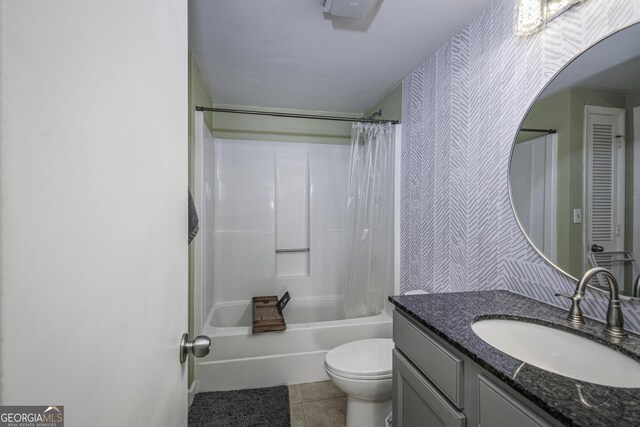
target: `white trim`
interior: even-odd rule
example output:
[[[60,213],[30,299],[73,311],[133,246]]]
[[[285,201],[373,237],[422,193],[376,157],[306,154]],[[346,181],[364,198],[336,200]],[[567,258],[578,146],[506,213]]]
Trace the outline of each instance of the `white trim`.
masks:
[[[637,213],[640,212],[640,169],[635,165],[640,165],[640,106],[633,108],[632,116],[634,135],[634,140],[630,142],[633,144],[634,159],[633,160],[634,167],[633,180],[633,218],[634,220],[632,238],[632,249],[635,255],[640,253],[640,224],[636,224]]]
[[[205,225],[203,208],[204,204],[203,168],[204,156],[204,115],[202,111],[195,111],[194,122],[194,177],[192,197],[199,216],[199,232],[195,237],[191,244],[194,245],[193,254],[194,258],[193,263],[193,282],[194,336],[200,335],[202,328],[205,314],[203,304],[203,293],[205,273],[203,259],[205,247],[204,230]]]
[[[589,105],[585,105],[585,116],[589,114],[603,115],[618,116],[622,115],[622,122],[618,123],[624,125],[624,116],[625,110],[624,108],[610,107],[605,107]]]
[[[401,124],[395,125],[395,153],[394,184],[394,294],[399,295],[400,293],[400,226],[401,214],[400,210],[401,190],[401,151],[402,129]]]
[[[394,125],[394,196],[393,201],[394,205],[393,220],[393,289],[389,289],[385,292],[391,291],[391,295],[400,295],[400,207],[401,185],[401,137],[402,132],[401,123]],[[385,300],[383,306],[383,310],[387,315],[392,316],[393,309],[392,305],[385,296]]]
[[[192,383],[188,390],[188,408],[192,405],[195,395],[197,392],[197,387],[198,381],[196,377]]]

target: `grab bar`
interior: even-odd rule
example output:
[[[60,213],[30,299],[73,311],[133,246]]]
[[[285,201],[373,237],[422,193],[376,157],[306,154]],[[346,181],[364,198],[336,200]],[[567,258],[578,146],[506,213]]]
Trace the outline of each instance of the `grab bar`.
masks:
[[[278,253],[287,253],[306,252],[310,252],[310,248],[299,248],[295,249],[276,249],[275,252]]]

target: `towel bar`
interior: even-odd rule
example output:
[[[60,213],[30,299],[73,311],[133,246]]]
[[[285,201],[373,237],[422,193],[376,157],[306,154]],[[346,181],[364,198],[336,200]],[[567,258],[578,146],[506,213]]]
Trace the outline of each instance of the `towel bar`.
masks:
[[[295,249],[276,249],[275,252],[278,253],[286,253],[305,252],[310,252],[310,248],[299,248]]]

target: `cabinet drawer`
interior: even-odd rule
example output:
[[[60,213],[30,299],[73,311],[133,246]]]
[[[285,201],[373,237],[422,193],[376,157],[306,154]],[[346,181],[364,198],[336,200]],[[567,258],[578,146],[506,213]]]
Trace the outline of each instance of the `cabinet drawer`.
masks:
[[[395,427],[420,427],[424,426],[435,427],[463,427],[466,423],[466,417],[448,402],[447,398],[440,393],[427,379],[396,350],[393,350],[393,410]]]
[[[463,409],[463,361],[447,350],[399,314],[394,311],[393,328],[393,337],[395,343],[409,358],[433,383],[447,398],[459,408]]]
[[[500,387],[485,376],[481,374],[478,376],[479,384],[479,427],[530,427],[551,426],[545,421],[524,405],[511,396],[510,393]]]

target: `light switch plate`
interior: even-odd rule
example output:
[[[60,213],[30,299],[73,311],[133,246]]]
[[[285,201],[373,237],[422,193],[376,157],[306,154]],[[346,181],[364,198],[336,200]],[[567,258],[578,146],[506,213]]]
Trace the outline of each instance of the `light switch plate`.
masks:
[[[574,224],[578,224],[582,223],[582,209],[578,209],[573,209],[573,222]]]
[[[366,18],[376,4],[378,0],[325,0],[322,8],[323,12],[336,16],[340,16],[354,18]]]

